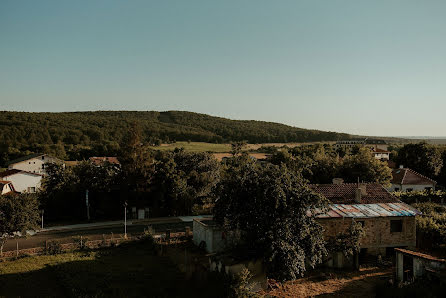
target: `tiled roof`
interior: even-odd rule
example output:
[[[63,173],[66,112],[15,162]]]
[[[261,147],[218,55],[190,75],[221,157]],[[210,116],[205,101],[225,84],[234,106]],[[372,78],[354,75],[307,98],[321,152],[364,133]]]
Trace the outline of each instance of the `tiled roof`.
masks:
[[[321,214],[319,214],[315,217],[320,218],[362,218],[385,217],[412,216],[420,215],[422,213],[410,205],[401,202],[399,203],[390,203],[368,204],[355,204],[351,205],[339,204],[330,204],[328,212]]]
[[[327,198],[331,203],[336,204],[356,204],[355,198],[356,194],[356,190],[358,187],[358,183],[345,183],[341,184],[315,184],[310,186],[315,192],[320,194]],[[388,203],[400,203],[400,201],[386,190],[383,186],[377,183],[365,183],[366,191],[366,195],[361,195],[361,203],[365,204]]]
[[[6,165],[8,166],[14,164],[31,159],[37,157],[44,155],[45,154],[40,153],[37,153],[33,154],[25,156],[9,161]]]
[[[17,173],[21,172],[21,170],[15,169],[9,169],[11,170],[7,170],[0,173],[0,178],[5,177],[16,174]]]
[[[20,173],[24,173],[37,176],[43,176],[43,174],[35,173],[27,171],[15,169],[11,169],[0,173],[0,178],[5,177],[6,177]]]
[[[436,184],[436,181],[433,180],[427,177],[422,175],[411,169],[407,168],[401,168],[397,169],[392,170],[392,177],[391,184],[408,185],[425,185]]]
[[[120,163],[117,157],[90,157],[89,160],[96,165],[101,165],[106,162],[110,163],[111,164],[115,164],[119,165]]]
[[[374,148],[373,151],[373,153],[391,153],[389,151],[378,148]]]

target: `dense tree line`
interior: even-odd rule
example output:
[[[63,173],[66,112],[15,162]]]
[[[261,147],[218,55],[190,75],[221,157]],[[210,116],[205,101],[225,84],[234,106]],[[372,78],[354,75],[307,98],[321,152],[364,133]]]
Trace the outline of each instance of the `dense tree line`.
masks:
[[[358,178],[362,182],[373,182],[385,185],[389,185],[391,178],[391,170],[386,163],[375,159],[372,155],[370,149],[366,147],[358,147],[346,152],[344,149],[337,149],[329,145],[308,145],[289,149],[283,148],[275,152],[271,157],[272,164],[285,164],[296,171],[301,172],[303,177],[310,183],[321,184],[332,183],[333,178],[343,178],[345,182],[350,183],[358,182]]]
[[[92,156],[116,156],[121,149],[120,145],[135,121],[141,127],[142,135],[142,141],[155,145],[161,142],[182,141],[195,141],[217,143],[225,143],[235,141],[247,141],[251,143],[280,142],[332,141],[349,138],[347,134],[302,129],[276,123],[257,121],[239,121],[188,112],[171,111],[167,112],[137,112],[123,111],[48,113],[4,112],[0,113],[0,166],[4,166],[7,161],[31,153],[44,152],[66,160],[79,160]]]

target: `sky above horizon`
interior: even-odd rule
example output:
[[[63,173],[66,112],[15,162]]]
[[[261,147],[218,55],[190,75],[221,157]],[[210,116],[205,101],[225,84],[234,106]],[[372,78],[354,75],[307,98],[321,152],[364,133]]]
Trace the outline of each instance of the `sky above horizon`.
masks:
[[[377,136],[445,136],[446,118],[446,1],[398,1],[394,0],[364,1],[357,0],[307,1],[286,0],[274,1],[259,0],[117,1],[112,0],[64,1],[26,1],[2,0],[0,6],[0,110],[40,112],[103,110],[183,110],[236,119],[248,119],[278,122],[298,127]]]

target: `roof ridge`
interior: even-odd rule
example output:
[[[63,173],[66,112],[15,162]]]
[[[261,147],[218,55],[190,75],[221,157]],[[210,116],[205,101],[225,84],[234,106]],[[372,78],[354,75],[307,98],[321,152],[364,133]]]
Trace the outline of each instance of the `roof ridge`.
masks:
[[[411,171],[413,173],[420,176],[433,182],[436,184],[437,182],[434,180],[428,177],[421,174],[410,168],[407,168],[407,170]]]

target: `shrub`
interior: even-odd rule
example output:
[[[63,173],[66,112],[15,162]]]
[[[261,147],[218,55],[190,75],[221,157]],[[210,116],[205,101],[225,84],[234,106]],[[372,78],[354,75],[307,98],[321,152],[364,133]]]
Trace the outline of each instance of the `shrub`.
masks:
[[[77,249],[82,250],[88,249],[89,248],[86,244],[88,240],[88,238],[80,236],[72,238],[75,244],[76,242],[76,245]]]
[[[56,241],[48,241],[47,243],[46,250],[46,254],[50,255],[54,255],[62,253],[62,247],[60,242]]]

